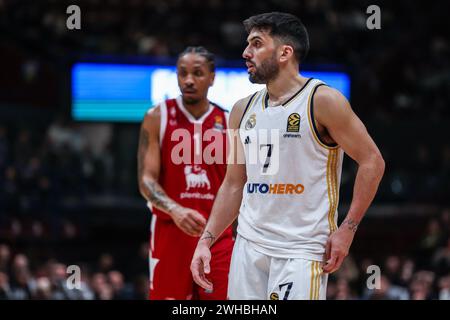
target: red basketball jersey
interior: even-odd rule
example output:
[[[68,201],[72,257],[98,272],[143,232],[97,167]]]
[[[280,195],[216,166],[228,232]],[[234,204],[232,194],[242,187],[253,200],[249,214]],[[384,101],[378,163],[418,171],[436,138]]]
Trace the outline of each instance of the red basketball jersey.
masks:
[[[161,112],[160,144],[161,164],[159,183],[168,195],[181,205],[198,211],[207,219],[212,209],[215,197],[226,173],[226,161],[228,112],[214,104],[210,103],[209,109],[200,119],[196,119],[184,108],[181,96],[176,99],[170,99],[160,104]],[[152,212],[162,219],[171,219],[167,214],[153,207]]]

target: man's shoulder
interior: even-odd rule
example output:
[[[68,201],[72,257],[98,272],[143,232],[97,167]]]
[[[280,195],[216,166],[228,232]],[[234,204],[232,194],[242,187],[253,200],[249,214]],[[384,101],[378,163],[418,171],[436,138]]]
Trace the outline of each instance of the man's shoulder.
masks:
[[[260,91],[258,91],[254,93],[243,98],[238,100],[234,105],[231,111],[230,116],[230,127],[234,129],[240,128],[239,127],[240,123],[246,111],[249,107],[254,98]]]
[[[161,107],[158,103],[157,105],[151,106],[146,112],[144,117],[144,121],[146,121],[159,120],[161,116]]]
[[[177,107],[178,105],[177,98],[169,98],[164,100],[163,100],[149,107],[146,112],[145,116],[147,117],[147,116],[151,118],[157,118],[161,116],[161,110],[164,106],[165,108],[172,107]]]
[[[243,113],[249,106],[252,100],[254,100],[254,97],[261,91],[257,91],[253,93],[241,99],[240,99],[234,104],[233,109],[233,110],[236,109],[236,112],[241,113]]]
[[[159,104],[157,105],[151,106],[146,112],[142,121],[142,128],[154,134],[158,134],[160,126],[161,114],[161,108]]]
[[[311,107],[314,111],[314,119],[320,124],[326,127],[332,126],[336,127],[339,123],[343,129],[347,124],[354,114],[350,104],[344,95],[336,89],[328,86],[319,86],[316,91],[312,100]]]
[[[332,106],[338,104],[347,103],[347,100],[343,94],[338,90],[327,85],[323,83],[321,83],[318,87],[317,85],[316,91],[314,94],[314,102],[315,104],[319,104],[327,106],[331,105]]]

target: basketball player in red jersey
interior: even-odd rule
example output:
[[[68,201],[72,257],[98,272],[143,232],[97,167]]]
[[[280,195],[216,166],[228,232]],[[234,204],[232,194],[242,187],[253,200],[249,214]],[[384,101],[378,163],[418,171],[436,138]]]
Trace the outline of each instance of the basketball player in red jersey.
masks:
[[[149,298],[153,300],[171,299],[182,300],[189,299],[212,300],[227,299],[228,274],[233,244],[232,229],[228,228],[212,251],[214,269],[209,278],[214,284],[214,291],[207,291],[194,283],[190,269],[190,263],[199,238],[202,233],[212,208],[216,194],[224,178],[226,170],[226,143],[219,143],[220,148],[213,153],[214,159],[204,159],[210,140],[226,142],[226,132],[229,113],[207,99],[208,89],[212,86],[215,74],[214,56],[203,47],[189,47],[180,54],[177,63],[177,75],[181,96],[174,99],[169,99],[152,108],[146,114],[141,127],[138,155],[138,178],[140,192],[153,212],[151,224],[150,255],[150,289]]]

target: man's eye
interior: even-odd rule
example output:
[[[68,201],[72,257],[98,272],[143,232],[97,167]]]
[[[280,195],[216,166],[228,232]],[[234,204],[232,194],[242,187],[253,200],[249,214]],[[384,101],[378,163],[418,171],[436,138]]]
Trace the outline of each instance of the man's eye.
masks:
[[[194,75],[198,77],[202,76],[204,74],[200,71],[195,71]]]

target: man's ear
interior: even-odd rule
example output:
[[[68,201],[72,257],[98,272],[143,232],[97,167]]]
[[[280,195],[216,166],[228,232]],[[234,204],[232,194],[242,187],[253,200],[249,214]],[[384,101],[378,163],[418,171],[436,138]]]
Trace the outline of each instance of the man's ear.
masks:
[[[289,60],[294,54],[294,50],[292,46],[288,45],[283,45],[279,48],[281,49],[280,62],[285,62]]]
[[[212,72],[210,80],[210,86],[209,84],[210,87],[213,86],[215,78],[215,72]]]

